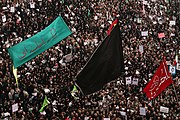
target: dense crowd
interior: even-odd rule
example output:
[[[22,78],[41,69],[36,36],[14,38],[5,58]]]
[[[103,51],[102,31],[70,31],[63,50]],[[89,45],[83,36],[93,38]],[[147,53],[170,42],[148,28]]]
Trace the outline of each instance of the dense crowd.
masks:
[[[180,73],[177,69],[176,75],[173,76],[173,83],[161,93],[158,97],[153,100],[148,100],[145,94],[142,90],[152,77],[162,60],[162,56],[165,56],[168,64],[174,65],[175,56],[180,54],[180,27],[179,20],[176,13],[176,5],[174,0],[146,0],[148,1],[133,0],[59,0],[0,0],[0,7],[1,24],[0,31],[0,115],[2,120],[8,119],[9,120],[15,119],[22,120],[43,120],[47,119],[52,120],[100,120],[104,118],[109,118],[112,120],[119,120],[123,119],[132,120],[159,120],[163,119],[172,120],[180,120],[180,104],[179,100],[180,88]],[[98,92],[88,96],[83,96],[79,91],[77,100],[70,95],[72,91],[76,74],[81,70],[96,48],[106,36],[108,28],[112,21],[118,18],[123,40],[123,47],[125,68],[126,72],[116,80],[106,85],[103,89]],[[18,68],[18,78],[19,86],[17,87],[15,79],[12,72],[12,61],[8,53],[7,49],[16,44],[32,36],[46,27],[59,15],[61,15],[73,33],[72,35]],[[139,78],[138,85],[126,85],[124,77],[131,76]],[[49,104],[41,114],[39,110],[41,107],[46,94]],[[145,107],[146,111],[145,117],[139,114],[139,107]],[[160,106],[169,107],[169,113],[160,112]],[[12,112],[12,104],[18,103],[19,108],[17,112]],[[72,52],[72,60],[66,61],[64,56]],[[165,33],[165,38],[158,38],[158,33]],[[141,31],[148,31],[148,36],[142,36]],[[170,21],[176,21],[174,25],[169,25]],[[143,51],[139,51],[139,45],[143,46]],[[126,112],[127,116],[123,116],[121,112]]]

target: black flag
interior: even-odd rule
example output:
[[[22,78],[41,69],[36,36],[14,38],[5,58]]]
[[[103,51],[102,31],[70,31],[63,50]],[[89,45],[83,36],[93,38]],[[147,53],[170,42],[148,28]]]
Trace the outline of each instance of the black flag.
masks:
[[[121,35],[119,27],[119,25],[116,25],[110,34],[110,35],[105,38],[95,51],[91,57],[82,70],[77,74],[76,81],[75,81],[77,85],[81,91],[84,95],[88,95],[98,91],[103,88],[103,86],[110,82],[110,81],[114,80],[119,76],[121,75],[124,70],[124,65],[123,52]]]

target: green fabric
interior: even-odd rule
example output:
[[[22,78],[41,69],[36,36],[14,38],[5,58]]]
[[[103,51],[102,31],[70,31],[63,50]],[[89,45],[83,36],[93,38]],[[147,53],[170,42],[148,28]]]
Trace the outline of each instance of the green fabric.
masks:
[[[43,102],[43,104],[40,110],[39,111],[39,112],[43,112],[45,107],[49,104],[48,103],[47,96],[45,96],[45,98]]]
[[[41,53],[48,49],[62,40],[71,34],[73,34],[72,33],[64,21],[62,17],[59,16],[47,27],[46,28],[35,35],[31,37],[30,38],[23,41],[8,49],[8,51],[13,62],[15,68],[19,67],[20,66],[28,61],[32,59]]]

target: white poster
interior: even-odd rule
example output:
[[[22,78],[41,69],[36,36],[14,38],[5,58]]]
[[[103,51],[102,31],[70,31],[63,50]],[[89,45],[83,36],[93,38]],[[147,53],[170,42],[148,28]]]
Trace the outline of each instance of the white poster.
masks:
[[[132,84],[134,85],[138,85],[138,78],[133,78]]]
[[[180,72],[180,63],[177,63],[177,70],[179,70]]]
[[[10,7],[10,12],[15,12],[15,8],[14,7]]]
[[[146,116],[144,115],[146,115],[146,111],[144,107],[140,107],[140,115]]]
[[[126,79],[126,85],[131,84],[131,79],[132,77],[131,76],[129,77],[124,78]]]
[[[144,36],[148,36],[148,31],[141,31],[141,35]]]
[[[169,113],[169,108],[161,106],[160,107],[160,112],[167,113]]]
[[[122,116],[126,116],[126,112],[122,111],[120,111],[120,113]]]
[[[104,118],[104,120],[110,120],[110,118]]]
[[[70,53],[71,54],[68,54],[63,57],[65,62],[69,62],[72,61],[73,57],[74,56]]]
[[[18,111],[18,103],[14,104],[12,106],[12,112],[14,112]]]
[[[169,72],[173,75],[177,74],[176,73],[176,66],[174,66],[170,65],[169,68]]]
[[[172,25],[170,26],[175,25],[176,25],[176,22],[174,21],[170,21],[169,25]]]
[[[143,45],[139,45],[139,51],[142,55],[143,51]]]
[[[2,22],[6,22],[6,16],[4,14],[2,17]]]
[[[34,3],[30,3],[30,8],[35,8],[35,3],[33,2]]]

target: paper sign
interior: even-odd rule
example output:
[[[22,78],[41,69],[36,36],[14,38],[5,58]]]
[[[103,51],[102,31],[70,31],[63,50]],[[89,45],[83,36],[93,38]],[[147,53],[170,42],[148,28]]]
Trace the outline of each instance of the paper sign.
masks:
[[[11,7],[10,10],[10,12],[15,12],[15,8],[13,7]]]
[[[170,21],[169,25],[176,25],[176,22],[174,21]]]
[[[148,36],[148,31],[141,31],[141,35],[144,36]]]
[[[134,85],[138,85],[138,78],[133,78],[132,84]]]
[[[146,116],[144,115],[146,115],[146,111],[144,107],[140,107],[140,115]]]
[[[34,3],[30,3],[30,8],[35,8],[35,3],[33,2]]]
[[[164,38],[165,36],[165,34],[163,33],[158,33],[158,38]]]
[[[122,111],[120,111],[120,113],[122,116],[126,116],[126,112]]]
[[[139,51],[142,55],[143,51],[143,45],[139,45]]]
[[[169,67],[169,72],[173,75],[177,74],[176,73],[176,67],[171,65]]]
[[[14,104],[12,106],[12,112],[14,112],[18,111],[18,103]]]
[[[104,118],[104,120],[110,120],[110,118]]]
[[[160,107],[160,112],[167,113],[169,113],[169,108],[161,106]]]
[[[129,77],[124,78],[126,79],[126,85],[131,84],[131,76]]]
[[[180,72],[180,63],[177,63],[177,70],[179,70]]]
[[[6,22],[6,16],[4,14],[2,17],[2,22]]]

